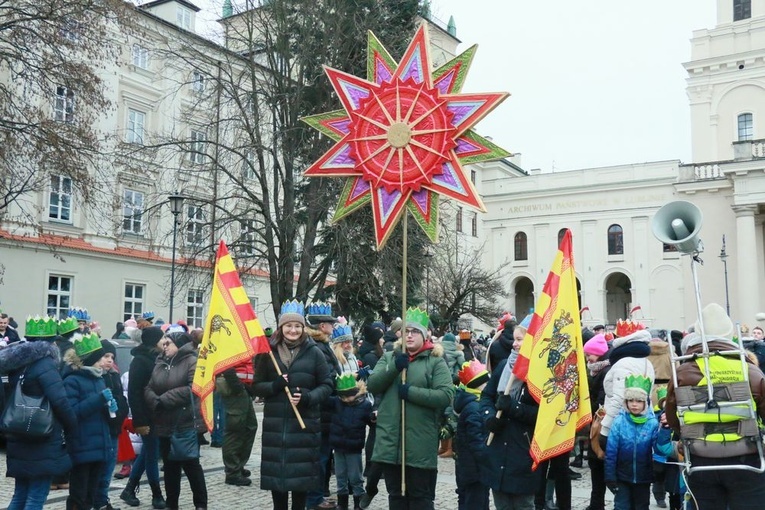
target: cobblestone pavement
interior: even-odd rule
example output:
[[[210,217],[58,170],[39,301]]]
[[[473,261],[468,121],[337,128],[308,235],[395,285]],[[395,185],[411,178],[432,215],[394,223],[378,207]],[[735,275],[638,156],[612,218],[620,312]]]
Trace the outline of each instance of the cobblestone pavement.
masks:
[[[252,472],[253,485],[249,487],[237,487],[224,484],[223,466],[220,449],[202,446],[201,462],[205,472],[209,496],[208,510],[268,509],[272,508],[270,492],[259,489],[260,445],[261,441],[259,429],[252,455],[247,466]],[[455,492],[454,463],[453,459],[439,459],[439,470],[435,508],[439,510],[458,510],[457,497]],[[584,510],[589,502],[590,483],[589,478],[589,468],[575,470],[583,474],[583,479],[572,481],[572,509],[577,510]],[[13,490],[13,479],[5,477],[5,451],[0,453],[0,509],[5,510],[12,496]],[[44,508],[48,510],[65,510],[66,490],[52,491]],[[112,480],[110,494],[113,504],[123,510],[131,508],[119,499],[119,494],[125,486],[125,480]],[[190,489],[184,477],[182,482],[180,506],[183,510],[193,509]],[[150,498],[150,491],[144,477],[139,496],[141,503],[139,510],[151,509]],[[387,508],[384,485],[381,480],[381,492],[372,502],[369,510],[382,510]],[[262,406],[256,406],[259,424],[262,420]],[[611,508],[612,497],[607,493],[607,507]],[[335,490],[335,481],[333,477],[330,487]]]

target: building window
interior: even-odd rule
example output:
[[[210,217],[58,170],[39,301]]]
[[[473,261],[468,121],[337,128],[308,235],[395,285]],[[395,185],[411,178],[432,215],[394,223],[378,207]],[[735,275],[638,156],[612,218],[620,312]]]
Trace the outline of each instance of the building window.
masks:
[[[47,307],[46,311],[47,315],[59,319],[66,318],[70,307],[71,295],[72,291],[73,277],[56,275],[50,275],[48,278],[47,301]]]
[[[176,12],[176,22],[179,27],[184,29],[189,30],[191,25],[191,11],[184,7],[178,6]]]
[[[259,302],[257,297],[249,296],[248,296],[251,306],[256,313],[257,313]]]
[[[54,120],[61,122],[71,123],[74,119],[74,114],[75,96],[73,91],[67,87],[63,86],[57,86],[56,91],[54,105]]]
[[[205,88],[205,76],[199,71],[193,71],[192,76],[192,90],[197,93],[203,92]]]
[[[123,220],[122,227],[124,233],[128,233],[140,235],[142,232],[142,219],[144,200],[144,195],[142,192],[126,189],[123,195]]]
[[[456,231],[458,232],[462,232],[463,230],[463,210],[462,206],[457,208],[456,219]]]
[[[242,245],[241,253],[248,255],[254,255],[256,246],[255,242],[256,230],[256,224],[255,220],[245,220],[241,222],[241,237]]]
[[[471,219],[471,234],[474,238],[478,236],[477,227],[478,223],[477,219],[478,217],[478,213],[473,211]]]
[[[205,152],[205,139],[206,137],[204,132],[195,130],[191,130],[191,136],[189,158],[191,162],[199,164],[204,162]]]
[[[125,283],[123,313],[123,321],[136,317],[140,317],[144,310],[144,306],[145,286],[140,284],[130,283]]]
[[[128,109],[128,119],[126,138],[126,142],[142,145],[144,138],[145,114],[146,113],[132,109]]]
[[[528,260],[528,254],[527,237],[524,232],[517,232],[514,237],[514,259],[517,261],[524,261]]]
[[[737,21],[751,18],[751,0],[733,0],[733,21]]]
[[[608,227],[608,255],[623,255],[623,230],[621,226],[617,224],[614,224]]]
[[[71,210],[72,182],[71,178],[59,175],[52,175],[50,183],[49,203],[48,219],[64,222],[71,222]]]
[[[251,151],[246,151],[243,161],[242,176],[243,180],[254,180],[256,177],[255,165],[256,163],[254,155]]]
[[[194,205],[188,205],[187,210],[186,237],[186,243],[189,245],[193,245],[202,242],[204,235],[203,233],[204,229],[204,212],[202,207]]]
[[[132,63],[137,67],[143,69],[148,69],[149,57],[149,49],[138,44],[134,44],[132,48]]]
[[[471,182],[475,185],[476,183],[476,179],[477,175],[476,171],[471,169],[470,174],[470,178]]]
[[[564,229],[560,229],[557,236],[557,246],[559,247],[564,237],[567,230],[566,228],[562,228]]]
[[[738,137],[738,141],[753,140],[753,116],[751,113],[739,114],[737,118]]]
[[[203,313],[204,311],[204,291],[200,289],[189,289],[187,297],[187,316],[186,321],[188,326],[198,328],[204,327],[203,323],[204,319]]]

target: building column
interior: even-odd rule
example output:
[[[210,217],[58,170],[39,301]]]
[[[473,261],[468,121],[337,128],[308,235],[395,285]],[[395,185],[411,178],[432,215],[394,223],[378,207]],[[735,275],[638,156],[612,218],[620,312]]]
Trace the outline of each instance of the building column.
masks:
[[[736,216],[736,266],[737,300],[736,306],[732,312],[734,322],[738,321],[744,324],[754,324],[755,316],[760,310],[759,290],[756,282],[760,281],[758,274],[755,221],[756,206],[732,206]]]

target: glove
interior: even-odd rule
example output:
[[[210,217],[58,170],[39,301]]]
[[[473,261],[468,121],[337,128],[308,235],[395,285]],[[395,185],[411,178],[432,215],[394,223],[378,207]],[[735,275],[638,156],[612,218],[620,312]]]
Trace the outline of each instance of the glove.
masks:
[[[609,490],[612,494],[616,494],[617,493],[619,489],[617,483],[613,481],[608,481],[610,482],[606,482],[606,485]]]
[[[504,424],[503,420],[496,418],[496,416],[491,416],[486,422],[486,429],[495,434],[500,432],[504,428]]]
[[[505,395],[504,393],[499,395],[496,399],[495,408],[504,412],[508,412],[518,407],[518,401],[513,397],[509,395]]]
[[[278,376],[272,383],[272,389],[274,393],[274,394],[278,394],[283,391],[284,388],[288,386],[288,383],[283,376]]]
[[[112,399],[107,402],[109,412],[115,414],[117,413],[118,409],[118,405],[116,399]]]
[[[410,386],[410,384],[406,383],[405,384],[401,384],[399,387],[399,397],[403,400],[407,400],[408,398],[408,394]]]
[[[356,375],[356,379],[359,380],[366,381],[368,378],[371,372],[369,368],[367,367],[363,367],[358,370]]]
[[[113,395],[111,389],[107,388],[101,391],[101,393],[104,399],[107,403],[111,400],[113,400]]]
[[[394,361],[396,369],[400,372],[407,368],[409,364],[409,355],[405,353],[399,353],[395,355]]]

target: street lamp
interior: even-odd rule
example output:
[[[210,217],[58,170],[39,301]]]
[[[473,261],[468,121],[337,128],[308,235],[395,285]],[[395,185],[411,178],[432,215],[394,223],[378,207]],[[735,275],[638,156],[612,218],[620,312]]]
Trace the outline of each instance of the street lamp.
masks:
[[[727,259],[728,255],[726,252],[726,238],[723,233],[722,240],[722,246],[719,257],[722,261],[724,265],[724,279],[725,287],[726,309],[727,315],[730,316],[729,294],[728,283]]]
[[[179,222],[179,215],[181,214],[185,197],[176,192],[172,195],[168,196],[168,200],[173,217],[173,224],[172,252],[171,271],[170,293],[169,306],[169,324],[173,323],[174,294],[175,284],[176,247],[177,229]]]
[[[429,283],[430,263],[430,259],[433,255],[430,250],[429,245],[425,250],[424,256],[426,260],[426,305],[425,310],[426,308],[426,313],[430,314],[429,305]]]

